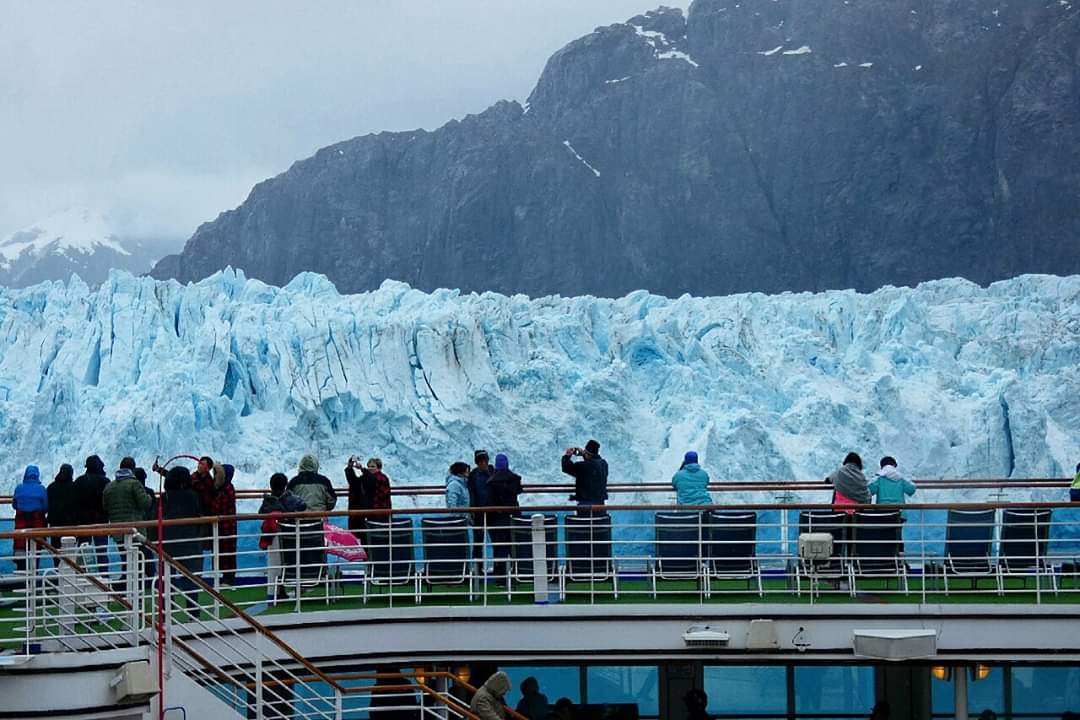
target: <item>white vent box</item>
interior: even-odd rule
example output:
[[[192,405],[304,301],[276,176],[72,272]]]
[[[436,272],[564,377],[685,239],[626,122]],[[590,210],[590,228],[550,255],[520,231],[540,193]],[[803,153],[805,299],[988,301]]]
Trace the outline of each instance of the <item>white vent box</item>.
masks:
[[[723,631],[714,629],[709,626],[691,626],[682,636],[684,642],[687,647],[707,648],[718,648],[727,647],[730,641],[730,633]]]
[[[144,661],[137,661],[124,664],[111,683],[115,693],[117,702],[128,700],[147,700],[158,692],[158,685],[149,663]]]
[[[853,633],[853,642],[854,654],[859,657],[896,661],[934,657],[937,653],[936,644],[938,632],[933,629],[854,629]]]
[[[755,619],[751,621],[747,641],[747,649],[752,650],[769,650],[778,648],[779,644],[774,621],[767,619]]]
[[[833,545],[834,539],[832,533],[801,533],[798,537],[798,550],[800,558],[804,560],[826,560],[832,557],[833,553]]]

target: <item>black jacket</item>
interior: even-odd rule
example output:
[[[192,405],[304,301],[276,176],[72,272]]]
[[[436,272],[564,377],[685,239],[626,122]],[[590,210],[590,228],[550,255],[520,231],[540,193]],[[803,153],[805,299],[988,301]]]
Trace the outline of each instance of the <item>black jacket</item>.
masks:
[[[75,524],[80,525],[102,524],[108,522],[103,503],[103,493],[110,479],[104,474],[86,472],[74,481],[75,516]]]
[[[487,484],[493,472],[493,469],[490,465],[486,470],[482,470],[478,467],[472,469],[468,475],[467,484],[470,506],[475,507],[480,507],[494,505],[489,499]]]
[[[607,498],[607,489],[608,467],[606,461],[598,455],[575,463],[569,456],[563,455],[562,460],[562,472],[575,477],[575,490],[573,499],[580,503],[593,504],[603,504]]]
[[[375,475],[364,467],[360,467],[360,475],[358,476],[354,468],[346,467],[345,474],[349,490],[348,497],[348,510],[369,510],[374,508],[375,486]]]
[[[522,490],[521,477],[515,473],[508,470],[497,470],[487,479],[488,499],[488,505],[504,507],[519,507],[518,497]]]
[[[50,483],[47,489],[48,503],[47,524],[51,527],[63,527],[77,524],[77,503],[75,482],[70,477],[66,479],[57,479]]]
[[[203,564],[203,540],[207,526],[198,524],[165,525],[163,541],[165,551],[192,573],[201,573]],[[168,490],[161,495],[163,520],[170,520],[201,517],[201,507],[197,494],[191,489]],[[148,536],[153,543],[157,541],[157,527],[149,527]],[[155,504],[150,511],[156,519],[157,509]]]

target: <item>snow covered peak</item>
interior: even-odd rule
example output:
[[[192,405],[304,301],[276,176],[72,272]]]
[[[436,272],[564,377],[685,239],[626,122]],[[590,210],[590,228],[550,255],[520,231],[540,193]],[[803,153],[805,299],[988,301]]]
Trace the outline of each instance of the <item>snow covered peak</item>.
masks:
[[[54,214],[44,220],[13,233],[0,241],[0,268],[8,268],[27,253],[36,257],[52,253],[68,254],[72,252],[91,254],[100,248],[106,248],[123,255],[130,255],[129,251],[118,242],[103,213],[86,208],[70,208]]]

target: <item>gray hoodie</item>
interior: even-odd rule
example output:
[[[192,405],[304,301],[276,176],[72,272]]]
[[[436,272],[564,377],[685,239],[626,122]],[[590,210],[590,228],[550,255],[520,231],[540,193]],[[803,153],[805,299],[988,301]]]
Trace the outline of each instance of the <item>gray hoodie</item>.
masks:
[[[504,672],[500,671],[492,675],[476,693],[470,705],[470,709],[483,720],[505,720],[506,716],[504,701],[504,696],[511,688],[511,682],[509,676]]]
[[[836,491],[858,504],[871,504],[871,498],[868,488],[866,479],[861,469],[853,464],[845,464],[826,478],[827,482],[831,483]]]

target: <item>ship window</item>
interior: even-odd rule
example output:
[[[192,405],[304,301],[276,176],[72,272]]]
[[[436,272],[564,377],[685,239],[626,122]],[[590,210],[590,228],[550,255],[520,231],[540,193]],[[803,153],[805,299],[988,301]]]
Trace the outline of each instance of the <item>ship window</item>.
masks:
[[[708,712],[722,714],[749,713],[756,714],[773,714],[787,718],[786,668],[782,666],[706,666],[704,670],[704,688],[709,698]]]
[[[1060,718],[1063,712],[1080,708],[1080,667],[1017,667],[1011,669],[1012,700],[1014,713],[1022,713],[1029,717]]]
[[[563,666],[515,666],[502,668],[510,675],[512,682],[512,689],[507,695],[507,705],[514,708],[521,699],[520,684],[525,678],[532,676],[536,678],[540,686],[540,692],[547,696],[549,703],[553,705],[558,699],[564,697],[568,698],[576,704],[580,703],[581,697],[580,668],[576,666],[571,667]]]
[[[1005,707],[1004,690],[1004,670],[1000,667],[991,667],[989,676],[974,683],[969,679],[967,684],[968,696],[968,713],[973,719],[988,709],[1000,717],[1004,716]],[[952,681],[942,681],[932,677],[931,682],[933,716],[954,717],[955,713],[954,698],[954,687]]]
[[[586,702],[590,704],[611,703],[636,703],[641,717],[657,717],[659,712],[658,693],[658,670],[656,666],[591,666],[586,669],[587,682],[586,687],[587,697]]]
[[[866,666],[835,666],[829,667],[807,666],[797,666],[794,673],[796,714],[812,714],[826,717],[833,712],[839,716],[849,714],[868,715],[875,702],[874,681],[874,668]]]

